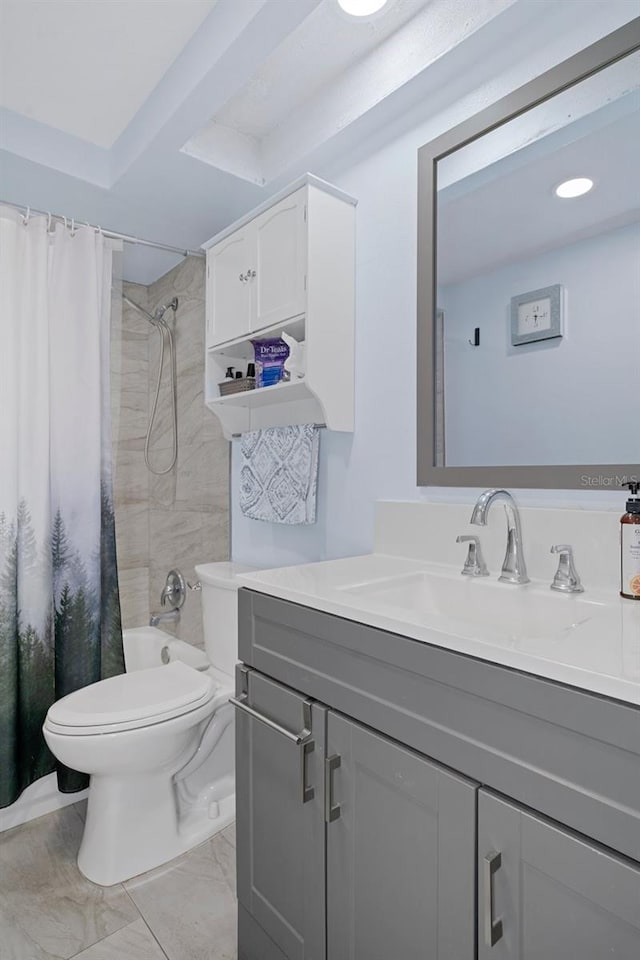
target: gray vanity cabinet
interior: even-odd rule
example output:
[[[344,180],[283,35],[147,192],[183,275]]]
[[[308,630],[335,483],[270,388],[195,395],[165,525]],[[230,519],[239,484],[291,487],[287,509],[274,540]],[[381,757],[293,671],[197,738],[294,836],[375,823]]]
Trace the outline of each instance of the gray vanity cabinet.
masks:
[[[332,712],[328,713],[326,775],[327,847],[327,960],[472,960],[475,956],[475,825],[476,785],[344,717]]]
[[[640,956],[640,707],[614,701],[314,610],[242,589],[239,593],[239,649],[248,693],[245,702],[264,716],[259,721],[237,712],[237,773],[239,960],[638,960]],[[314,750],[308,753],[263,722],[265,716],[289,732],[309,727]],[[314,788],[303,802],[302,786]]]
[[[323,765],[326,710],[284,686],[256,673],[239,669],[239,700],[260,717],[272,722],[272,727],[241,709],[236,710],[236,780],[237,866],[241,960],[325,960],[325,843],[323,805]],[[307,722],[306,710],[310,711],[311,738],[307,738],[306,746],[297,744],[284,734],[302,732]]]
[[[578,836],[574,835],[487,791],[480,790],[478,796],[478,885],[479,897],[478,924],[479,960],[605,960],[637,960],[640,955],[640,873],[631,864]]]

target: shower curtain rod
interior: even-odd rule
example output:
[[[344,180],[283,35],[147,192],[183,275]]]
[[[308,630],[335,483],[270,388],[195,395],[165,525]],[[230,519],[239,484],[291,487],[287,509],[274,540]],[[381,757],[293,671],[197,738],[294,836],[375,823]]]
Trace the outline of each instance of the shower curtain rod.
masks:
[[[88,226],[92,229],[100,231],[107,238],[122,240],[122,242],[140,245],[163,250],[185,256],[205,257],[204,251],[197,251],[148,240],[112,231],[78,220],[78,225]],[[57,220],[63,221],[67,224],[76,222],[72,218],[24,205],[20,205],[9,201],[0,200],[0,203],[18,210],[47,216]]]

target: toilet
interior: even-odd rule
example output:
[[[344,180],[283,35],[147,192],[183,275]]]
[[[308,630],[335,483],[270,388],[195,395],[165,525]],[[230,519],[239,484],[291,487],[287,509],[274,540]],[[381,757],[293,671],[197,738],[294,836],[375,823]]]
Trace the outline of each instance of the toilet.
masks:
[[[55,757],[68,767],[91,775],[85,828],[78,856],[78,867],[86,878],[105,887],[121,882],[171,860],[224,828],[235,818],[234,736],[233,708],[227,701],[234,691],[234,670],[237,659],[237,575],[255,568],[230,562],[196,565],[196,573],[202,585],[202,608],[206,658],[198,669],[178,659],[146,669],[139,669],[86,686],[52,704],[43,725],[44,738]]]

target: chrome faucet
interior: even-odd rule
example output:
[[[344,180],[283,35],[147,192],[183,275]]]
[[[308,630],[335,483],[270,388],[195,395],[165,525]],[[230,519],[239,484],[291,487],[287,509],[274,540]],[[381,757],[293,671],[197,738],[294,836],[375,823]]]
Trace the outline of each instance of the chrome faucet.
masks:
[[[574,564],[573,549],[571,545],[560,544],[552,546],[550,552],[553,554],[559,554],[559,563],[557,571],[551,584],[551,589],[570,594],[583,592],[584,590]]]
[[[470,522],[476,525],[486,525],[489,511],[493,503],[497,500],[503,500],[507,522],[507,546],[501,574],[499,580],[506,583],[523,584],[529,582],[523,553],[521,528],[519,511],[510,493],[503,489],[488,489],[480,496],[474,507]]]
[[[176,622],[180,620],[180,608],[174,608],[170,610],[152,614],[149,621],[149,626],[158,626],[159,623],[164,622]]]
[[[466,535],[461,535],[456,538],[456,543],[469,543],[468,554],[461,572],[464,576],[479,577],[490,576],[483,556],[479,537]]]

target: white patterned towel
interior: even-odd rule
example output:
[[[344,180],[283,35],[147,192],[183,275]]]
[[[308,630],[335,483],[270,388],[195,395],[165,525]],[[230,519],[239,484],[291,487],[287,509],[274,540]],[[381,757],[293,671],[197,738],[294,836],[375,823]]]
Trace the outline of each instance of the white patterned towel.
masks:
[[[272,428],[243,434],[241,442],[242,463],[240,485],[240,507],[243,514],[250,518],[274,523],[291,524],[313,524],[316,519],[316,500],[318,465],[319,431],[315,424],[307,424]]]

